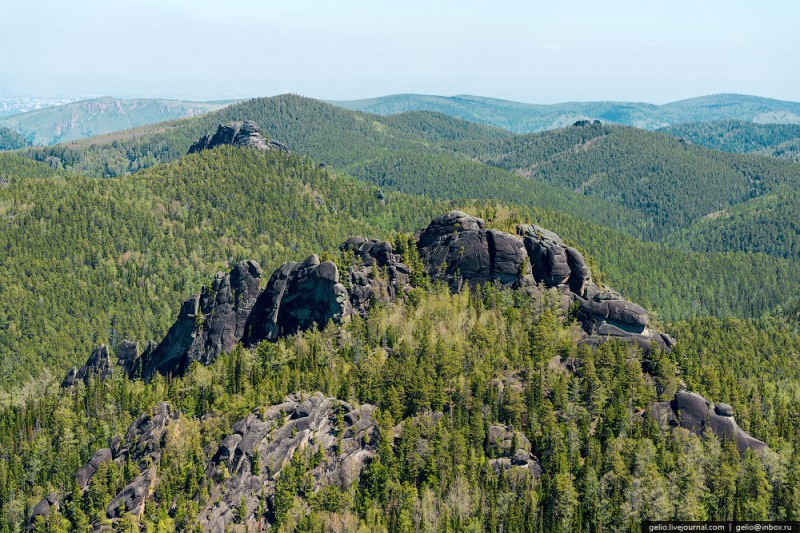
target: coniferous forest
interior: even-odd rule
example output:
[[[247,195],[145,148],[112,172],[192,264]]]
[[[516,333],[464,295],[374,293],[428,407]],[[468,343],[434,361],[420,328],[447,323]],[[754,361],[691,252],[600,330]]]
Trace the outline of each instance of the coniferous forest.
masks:
[[[765,155],[722,152],[661,133],[585,121],[547,132],[518,135],[433,112],[418,111],[380,117],[292,95],[241,102],[207,114],[47,147],[31,147],[2,130],[0,159],[0,531],[454,531],[639,531],[644,520],[800,520],[800,265],[797,209],[800,163]],[[703,415],[694,426],[688,398],[701,398]],[[485,264],[469,253],[487,249]]]

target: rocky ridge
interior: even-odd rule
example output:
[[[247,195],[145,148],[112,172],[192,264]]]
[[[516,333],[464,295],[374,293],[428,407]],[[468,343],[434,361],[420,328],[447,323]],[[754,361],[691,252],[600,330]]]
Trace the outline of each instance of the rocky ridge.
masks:
[[[100,345],[92,351],[86,363],[79,369],[74,367],[68,371],[61,384],[62,388],[74,386],[77,382],[81,381],[87,384],[94,377],[98,377],[100,381],[104,381],[113,374],[113,365],[109,353],[108,345]]]
[[[342,275],[336,264],[313,255],[300,262],[286,262],[271,275],[264,288],[260,290],[261,266],[254,261],[240,261],[227,273],[217,273],[212,284],[183,302],[176,321],[161,342],[149,348],[137,359],[133,348],[126,345],[124,366],[132,376],[138,370],[146,380],[156,374],[182,374],[194,360],[209,365],[221,353],[229,353],[239,342],[248,347],[315,327],[323,327],[330,321],[339,322],[354,314],[366,314],[372,300],[395,301],[409,286],[411,270],[389,242],[353,236],[340,247],[352,260]],[[670,350],[675,341],[667,335],[650,329],[648,312],[610,289],[601,287],[593,282],[590,268],[579,251],[565,244],[556,234],[534,225],[519,225],[516,235],[485,227],[484,221],[457,210],[436,218],[418,234],[416,244],[423,267],[430,278],[447,283],[454,290],[491,282],[507,287],[543,287],[556,289],[562,296],[565,308],[575,301],[579,307],[579,318],[585,332],[584,342],[596,345],[612,338],[635,344],[647,352],[654,346],[664,350]]]

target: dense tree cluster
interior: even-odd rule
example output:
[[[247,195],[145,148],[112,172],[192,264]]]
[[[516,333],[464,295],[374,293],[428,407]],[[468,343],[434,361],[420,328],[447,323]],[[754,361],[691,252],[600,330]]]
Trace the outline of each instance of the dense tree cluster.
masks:
[[[529,176],[533,179],[608,201],[641,213],[651,224],[643,237],[657,240],[703,216],[786,186],[797,191],[800,187],[800,164],[763,157],[723,153],[692,145],[670,136],[626,127],[590,124],[538,134],[519,136],[490,143],[466,142],[453,144],[456,149],[463,150],[485,162]]]
[[[25,138],[20,133],[15,130],[3,127],[0,127],[0,151],[7,150],[14,150],[27,147],[29,144]]]
[[[252,409],[280,402],[289,392],[317,390],[357,403],[379,406],[377,453],[354,485],[343,491],[334,484],[311,492],[305,477],[317,458],[299,449],[281,474],[273,497],[265,498],[255,515],[276,523],[279,531],[325,531],[338,524],[341,529],[377,531],[592,531],[633,529],[644,519],[796,519],[800,514],[800,455],[798,369],[800,338],[783,320],[756,321],[697,319],[674,326],[682,348],[668,356],[657,352],[646,358],[625,344],[605,343],[596,352],[577,344],[576,326],[562,310],[557,296],[544,291],[532,299],[527,293],[486,286],[452,295],[446,287],[421,283],[403,303],[374,307],[367,318],[259,346],[253,352],[238,348],[209,367],[194,366],[184,378],[159,378],[148,384],[119,377],[41,394],[0,412],[0,531],[11,531],[22,525],[37,500],[52,490],[60,494],[63,507],[37,526],[57,531],[83,530],[90,521],[106,522],[105,507],[119,488],[139,473],[135,464],[105,465],[83,492],[75,484],[73,473],[99,448],[155,403],[165,400],[183,413],[156,466],[158,481],[140,524],[149,530],[198,529],[197,513],[207,503],[214,481],[203,474],[208,453],[233,424]],[[670,398],[677,386],[677,364],[689,387],[732,403],[739,423],[771,445],[765,455],[739,454],[732,442],[657,425],[648,412],[653,402]],[[497,469],[493,460],[514,452],[494,446],[488,435],[493,424],[514,428],[513,449],[527,441],[543,472],[538,478],[528,469]],[[136,518],[126,515],[116,527],[136,525]]]

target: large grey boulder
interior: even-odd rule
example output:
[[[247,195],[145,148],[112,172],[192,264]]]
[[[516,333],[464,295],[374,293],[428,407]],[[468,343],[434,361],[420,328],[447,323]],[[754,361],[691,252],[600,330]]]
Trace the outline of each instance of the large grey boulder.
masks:
[[[121,517],[127,511],[135,516],[141,517],[144,511],[145,502],[150,493],[151,488],[155,479],[155,473],[153,469],[148,469],[143,472],[130,483],[111,501],[106,510],[107,516],[112,519]]]
[[[87,465],[77,471],[75,475],[76,481],[79,487],[83,490],[88,485],[91,478],[103,462],[112,460],[112,453],[110,448],[102,448],[94,453]]]
[[[59,506],[58,495],[55,493],[51,493],[37,503],[33,510],[32,515],[30,518],[30,523],[33,524],[38,516],[46,520],[50,516],[52,512],[58,512]]]
[[[68,371],[61,385],[64,388],[73,386],[79,381],[83,381],[86,385],[93,377],[98,377],[100,381],[104,381],[112,375],[113,369],[109,354],[108,346],[103,344],[94,349],[84,365],[79,369],[74,368]]]
[[[426,269],[431,278],[445,281],[455,288],[465,282],[473,286],[493,281],[497,281],[504,285],[513,285],[519,283],[521,279],[530,274],[524,244],[520,238],[497,230],[485,230],[484,221],[459,211],[452,211],[433,220],[419,236],[418,243],[419,252]]]
[[[139,345],[135,342],[127,340],[123,340],[116,346],[116,353],[120,364],[128,376],[135,377],[141,377],[141,365]]]
[[[345,288],[339,281],[338,267],[332,261],[321,262],[315,254],[301,263],[291,262],[286,263],[275,272],[259,296],[249,317],[246,326],[245,344],[252,346],[264,340],[273,341],[281,337],[311,328],[313,326],[323,327],[331,320],[339,320],[350,314],[349,296]]]
[[[152,377],[156,372],[182,374],[193,360],[206,365],[214,361],[220,353],[229,353],[244,336],[247,320],[258,296],[261,276],[261,267],[256,261],[238,261],[228,273],[217,273],[211,285],[203,288],[201,294],[192,296],[183,303],[178,318],[162,342],[142,355],[142,374],[145,379]]]
[[[741,455],[748,449],[758,452],[767,449],[767,444],[753,437],[740,428],[733,417],[733,410],[729,404],[720,404],[712,409],[710,403],[706,398],[696,393],[685,391],[678,391],[670,405],[674,418],[666,419],[700,436],[705,436],[705,430],[709,430],[720,439],[734,439]]]

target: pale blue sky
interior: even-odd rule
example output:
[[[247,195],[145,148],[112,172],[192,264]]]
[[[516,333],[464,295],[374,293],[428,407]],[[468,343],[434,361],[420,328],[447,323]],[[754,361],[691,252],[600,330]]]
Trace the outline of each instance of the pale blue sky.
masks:
[[[296,1],[212,0],[1,0],[0,5],[0,95],[33,94],[152,96],[200,99],[236,98],[293,92],[319,98],[348,99],[404,92],[452,95],[465,93],[543,103],[573,100],[635,100],[659,103],[711,93],[736,92],[800,101],[800,0],[641,0],[520,2],[435,0],[391,2],[300,0]]]

